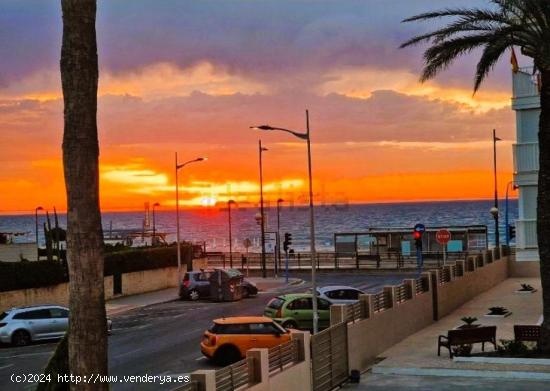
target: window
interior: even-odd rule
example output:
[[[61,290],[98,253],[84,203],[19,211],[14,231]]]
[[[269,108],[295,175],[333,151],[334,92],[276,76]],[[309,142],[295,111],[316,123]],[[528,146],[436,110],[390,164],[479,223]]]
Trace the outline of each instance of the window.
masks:
[[[210,277],[211,273],[207,273],[203,272],[203,273],[198,274],[196,280],[199,281],[208,281]]]
[[[68,318],[69,314],[68,310],[60,308],[52,308],[48,311],[50,311],[51,318]]]
[[[217,324],[214,332],[218,334],[249,334],[250,330],[248,324]]]
[[[319,297],[317,304],[318,302],[318,310],[329,310],[329,308],[331,304],[327,300],[321,299]]]
[[[312,299],[310,298],[298,298],[300,299],[296,299],[289,304],[288,308],[292,310],[311,310],[312,308]]]
[[[277,310],[281,308],[284,303],[284,300],[280,298],[274,298],[268,303],[268,307]]]
[[[250,327],[250,332],[253,334],[280,334],[282,331],[276,327],[273,323],[253,323],[249,325]]]
[[[0,320],[4,319],[5,318],[9,315],[8,314],[7,312],[4,312],[0,313]]]
[[[33,310],[20,313],[14,315],[13,319],[23,319],[27,320],[42,319],[49,319],[51,318],[49,309],[42,309],[40,310]]]
[[[344,297],[349,300],[358,300],[358,297],[361,292],[356,290],[350,289],[346,290],[345,289]]]

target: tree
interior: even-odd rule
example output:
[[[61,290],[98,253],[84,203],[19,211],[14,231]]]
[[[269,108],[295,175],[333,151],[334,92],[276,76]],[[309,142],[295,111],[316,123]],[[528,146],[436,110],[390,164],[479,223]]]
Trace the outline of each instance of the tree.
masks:
[[[69,367],[72,375],[89,376],[93,374],[106,375],[108,371],[106,314],[105,310],[103,276],[104,263],[103,250],[103,237],[99,204],[99,148],[96,117],[97,113],[98,63],[95,23],[96,17],[96,0],[62,0],[63,32],[60,66],[64,105],[63,160],[67,199],[67,254],[69,270],[70,298],[69,339]],[[71,385],[71,389],[88,390],[108,390],[108,384],[88,384]]]
[[[432,21],[441,18],[452,18],[448,24],[428,33],[414,37],[400,46],[405,47],[426,42],[431,44],[424,53],[425,64],[421,78],[422,82],[434,78],[439,72],[444,70],[461,55],[469,53],[475,49],[481,49],[481,56],[477,65],[474,87],[474,94],[500,58],[509,50],[516,46],[520,47],[523,54],[533,59],[534,70],[540,72],[541,112],[539,124],[539,166],[537,212],[537,228],[540,263],[541,281],[543,293],[543,312],[542,337],[539,345],[545,352],[550,352],[550,240],[550,164],[550,2],[546,0],[490,0],[492,8],[451,8],[420,14],[404,20],[404,22],[421,21]]]

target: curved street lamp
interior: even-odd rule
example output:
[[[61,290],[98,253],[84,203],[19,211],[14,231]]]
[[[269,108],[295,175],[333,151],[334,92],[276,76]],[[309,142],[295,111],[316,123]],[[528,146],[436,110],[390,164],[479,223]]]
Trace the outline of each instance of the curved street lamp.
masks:
[[[230,268],[233,268],[233,264],[232,243],[232,230],[231,209],[231,205],[236,204],[234,200],[231,199],[227,201],[228,216],[229,234],[229,246],[230,264]]]
[[[259,140],[259,160],[260,182],[260,210],[261,218],[260,222],[261,228],[261,255],[262,273],[262,277],[266,279],[266,264],[265,241],[265,214],[264,209],[263,186],[263,172],[262,157],[264,152],[268,151],[268,149],[262,146],[261,140]]]
[[[155,202],[152,207],[153,219],[153,232],[151,245],[153,246],[155,245],[156,231],[156,219],[155,208],[160,206],[161,205],[157,202]]]
[[[316,298],[317,294],[316,287],[316,259],[315,238],[314,215],[313,190],[312,181],[311,143],[309,120],[309,113],[306,109],[306,131],[305,133],[292,130],[268,125],[252,126],[249,128],[267,131],[277,130],[289,133],[296,137],[306,141],[307,143],[308,166],[309,188],[310,229],[311,266],[312,270],[311,274],[313,298],[313,332],[314,334],[318,332],[318,317],[317,302]]]
[[[39,206],[35,208],[35,232],[36,238],[37,256],[37,262],[39,259],[39,247],[38,228],[38,211],[42,211],[45,209],[41,206]]]
[[[178,156],[176,151],[175,156],[175,166],[176,198],[176,235],[177,249],[178,279],[178,284],[181,288],[182,281],[181,274],[182,265],[181,267],[181,259],[180,236],[180,229],[179,206],[179,192],[178,171],[187,165],[192,163],[204,161],[209,159],[206,157],[201,157],[181,163],[178,163]]]

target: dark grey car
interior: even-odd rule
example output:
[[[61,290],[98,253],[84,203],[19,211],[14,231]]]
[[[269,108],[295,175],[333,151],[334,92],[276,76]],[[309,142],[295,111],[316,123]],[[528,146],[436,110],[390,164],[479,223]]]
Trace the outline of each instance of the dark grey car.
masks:
[[[209,280],[214,270],[202,270],[200,271],[194,271],[186,272],[183,279],[179,294],[181,299],[196,300],[210,297],[210,282]],[[249,297],[257,294],[258,290],[255,284],[247,280],[243,280],[242,288],[243,290],[243,297]]]

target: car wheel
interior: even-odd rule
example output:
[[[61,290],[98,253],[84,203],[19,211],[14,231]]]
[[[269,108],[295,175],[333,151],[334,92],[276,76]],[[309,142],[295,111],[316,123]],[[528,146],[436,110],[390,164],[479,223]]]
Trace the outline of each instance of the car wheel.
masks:
[[[242,297],[245,298],[251,297],[250,296],[250,292],[248,288],[247,287],[243,287],[242,293]]]
[[[199,291],[195,289],[194,289],[189,292],[189,298],[194,301],[198,300],[200,297]]]
[[[286,329],[297,329],[298,327],[297,323],[293,321],[286,321],[281,325]]]
[[[16,346],[25,346],[31,343],[31,337],[29,333],[27,331],[23,330],[16,330],[12,336],[12,344]]]
[[[215,363],[222,366],[226,366],[236,362],[242,357],[238,349],[234,346],[230,345],[226,345],[219,348],[216,352],[214,358]]]

